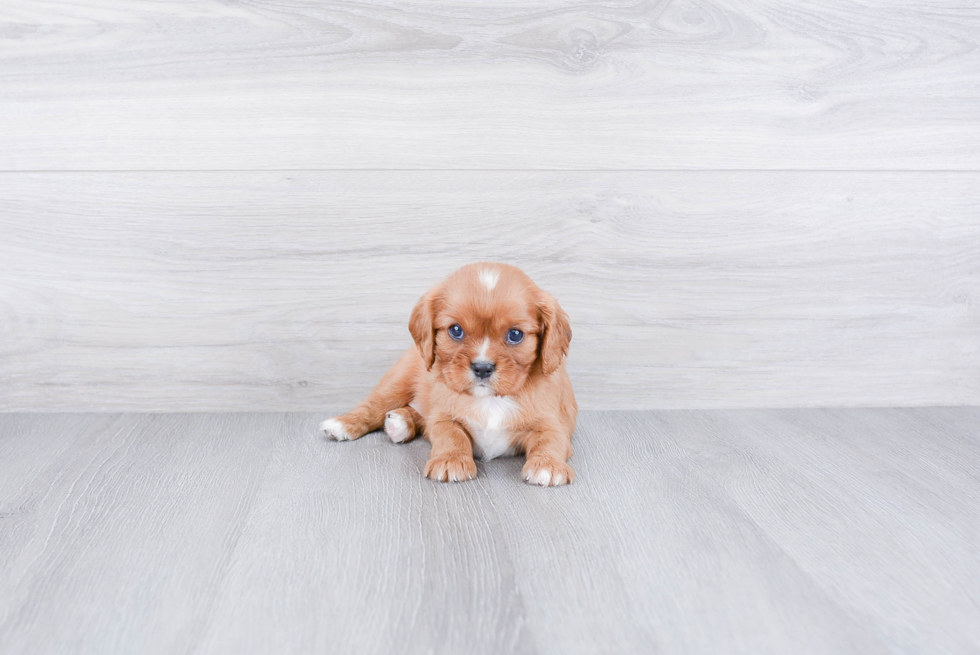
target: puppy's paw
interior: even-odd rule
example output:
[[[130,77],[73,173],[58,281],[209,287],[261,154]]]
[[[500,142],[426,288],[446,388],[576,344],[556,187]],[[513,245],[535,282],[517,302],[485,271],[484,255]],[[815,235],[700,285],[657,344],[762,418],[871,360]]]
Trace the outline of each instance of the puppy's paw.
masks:
[[[474,479],[477,474],[476,464],[471,456],[458,453],[447,453],[430,459],[427,463],[425,469],[425,476],[431,479],[443,482],[457,482]]]
[[[566,484],[571,484],[574,480],[574,471],[568,464],[552,458],[535,457],[528,460],[524,466],[522,472],[524,480],[530,484],[541,486],[558,486]]]
[[[327,438],[339,441],[345,441],[355,439],[362,435],[357,435],[338,417],[323,420],[319,427],[322,432]]]
[[[402,443],[411,440],[415,435],[414,425],[410,425],[397,409],[387,413],[384,425],[384,430],[393,443]]]

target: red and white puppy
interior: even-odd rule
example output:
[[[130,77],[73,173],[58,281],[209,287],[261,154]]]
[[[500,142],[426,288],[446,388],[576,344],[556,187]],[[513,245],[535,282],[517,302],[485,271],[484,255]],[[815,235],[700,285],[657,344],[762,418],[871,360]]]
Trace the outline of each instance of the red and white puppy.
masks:
[[[369,397],[347,414],[326,420],[319,426],[328,437],[338,440],[353,440],[382,427],[394,443],[404,443],[421,434],[433,445],[424,475],[437,481],[463,481],[477,477],[474,455],[486,461],[502,455],[527,454],[522,477],[532,484],[548,486],[572,483],[575,474],[566,462],[572,455],[571,441],[577,417],[577,406],[564,362],[572,335],[568,317],[552,296],[538,288],[523,272],[512,266],[493,262],[467,265],[427,292],[413,309],[408,326],[417,347],[409,349],[380,381]]]

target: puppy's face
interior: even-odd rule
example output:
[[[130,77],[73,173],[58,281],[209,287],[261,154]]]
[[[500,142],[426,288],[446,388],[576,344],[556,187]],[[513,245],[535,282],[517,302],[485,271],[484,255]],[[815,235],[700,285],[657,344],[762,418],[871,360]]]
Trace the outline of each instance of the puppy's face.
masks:
[[[446,385],[456,392],[478,396],[515,394],[534,374],[548,375],[556,369],[567,351],[571,336],[568,318],[551,296],[542,291],[520,270],[507,265],[484,263],[465,266],[423,297],[413,311],[409,327],[427,367],[436,370]]]

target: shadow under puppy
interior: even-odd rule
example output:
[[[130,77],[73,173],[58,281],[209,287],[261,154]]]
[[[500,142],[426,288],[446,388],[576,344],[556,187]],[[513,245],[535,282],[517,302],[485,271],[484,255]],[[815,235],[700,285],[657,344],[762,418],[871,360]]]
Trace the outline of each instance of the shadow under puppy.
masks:
[[[473,479],[478,474],[473,455],[485,460],[504,455],[527,454],[522,476],[530,483],[549,487],[573,482],[575,473],[566,462],[572,455],[571,441],[577,417],[577,406],[564,361],[572,337],[568,317],[553,297],[539,288],[518,268],[500,263],[478,263],[465,266],[426,293],[413,309],[408,326],[417,347],[409,349],[381,380],[369,396],[349,413],[324,421],[319,428],[333,440],[353,440],[382,427],[395,443],[404,443],[421,434],[433,445],[424,475],[434,480],[455,482]]]

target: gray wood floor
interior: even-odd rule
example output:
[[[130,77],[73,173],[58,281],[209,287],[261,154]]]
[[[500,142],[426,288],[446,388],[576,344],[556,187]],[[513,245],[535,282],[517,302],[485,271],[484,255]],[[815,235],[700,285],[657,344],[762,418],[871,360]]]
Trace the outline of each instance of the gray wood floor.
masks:
[[[428,444],[392,445],[380,433],[341,445],[314,436],[319,414],[10,414],[0,416],[0,649],[5,653],[649,653],[977,653],[980,645],[980,408],[919,409],[585,412],[575,438],[577,481],[572,487],[544,490],[521,483],[518,458],[482,463],[477,481],[456,485],[433,484],[420,476]]]

